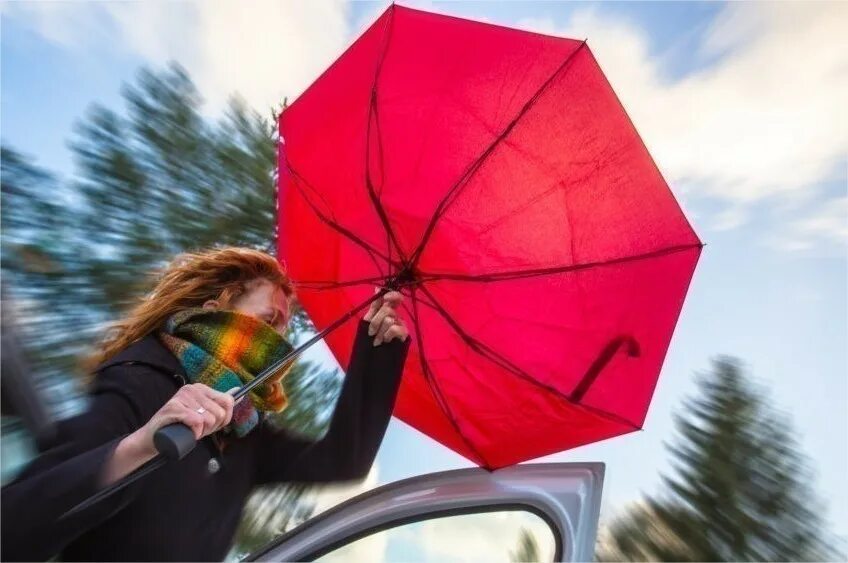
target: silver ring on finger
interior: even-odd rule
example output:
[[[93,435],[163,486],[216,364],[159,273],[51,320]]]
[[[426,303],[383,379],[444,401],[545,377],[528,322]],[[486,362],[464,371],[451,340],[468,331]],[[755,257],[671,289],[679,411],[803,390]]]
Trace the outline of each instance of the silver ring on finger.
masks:
[[[201,415],[205,413],[206,411],[207,410],[203,407],[199,407],[194,411]]]

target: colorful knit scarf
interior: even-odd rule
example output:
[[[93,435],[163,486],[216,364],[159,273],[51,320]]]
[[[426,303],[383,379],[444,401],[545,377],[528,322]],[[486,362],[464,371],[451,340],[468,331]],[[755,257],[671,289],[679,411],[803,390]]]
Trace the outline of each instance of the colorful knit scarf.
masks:
[[[292,350],[292,346],[270,325],[255,317],[231,310],[192,308],[176,312],[167,319],[158,335],[163,344],[178,358],[192,383],[203,383],[221,392],[246,384],[271,364],[281,359]],[[227,429],[240,437],[251,431],[259,421],[258,411],[281,412],[287,405],[287,397],[282,384],[282,379],[289,371],[293,362],[288,362],[275,376],[249,393],[249,400],[241,400],[234,408],[232,422]]]

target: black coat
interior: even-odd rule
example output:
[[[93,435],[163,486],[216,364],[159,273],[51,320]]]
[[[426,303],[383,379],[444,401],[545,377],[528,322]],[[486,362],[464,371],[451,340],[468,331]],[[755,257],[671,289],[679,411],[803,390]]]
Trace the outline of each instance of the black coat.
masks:
[[[180,462],[171,462],[132,485],[61,522],[59,516],[97,491],[100,472],[119,441],[146,423],[183,383],[185,372],[176,357],[151,334],[126,348],[98,369],[89,411],[60,424],[60,441],[32,462],[16,480],[2,488],[2,559],[7,561],[46,559],[60,552],[63,560],[113,561],[118,560],[222,560],[228,552],[247,496],[253,487],[266,483],[283,482],[319,483],[363,479],[370,469],[390,419],[410,341],[394,340],[373,348],[366,321],[360,320],[343,388],[326,437],[317,442],[306,441],[261,424],[244,438],[234,440],[221,451],[209,436]],[[217,472],[214,466],[213,457],[221,463]]]

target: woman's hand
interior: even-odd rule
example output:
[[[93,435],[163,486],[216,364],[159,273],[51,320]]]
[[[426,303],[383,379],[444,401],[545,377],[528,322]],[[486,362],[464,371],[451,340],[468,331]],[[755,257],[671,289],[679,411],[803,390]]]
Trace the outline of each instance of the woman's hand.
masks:
[[[202,383],[183,385],[172,398],[159,409],[139,431],[144,435],[144,439],[152,446],[154,434],[162,427],[170,424],[179,422],[189,427],[193,432],[197,441],[227,425],[232,418],[234,402],[232,394],[221,393]]]
[[[389,291],[380,298],[371,303],[370,308],[364,316],[364,320],[369,321],[369,336],[375,336],[373,345],[378,346],[384,342],[388,342],[394,339],[405,341],[408,336],[408,330],[398,313],[404,296],[398,291]],[[379,288],[375,288],[375,293],[379,292]]]
[[[232,418],[234,402],[232,394],[219,392],[201,383],[183,385],[150,419],[145,425],[123,439],[118,445],[104,472],[103,481],[104,485],[117,481],[156,456],[157,452],[153,440],[154,433],[162,427],[174,423],[183,423],[191,429],[198,440],[226,426]]]

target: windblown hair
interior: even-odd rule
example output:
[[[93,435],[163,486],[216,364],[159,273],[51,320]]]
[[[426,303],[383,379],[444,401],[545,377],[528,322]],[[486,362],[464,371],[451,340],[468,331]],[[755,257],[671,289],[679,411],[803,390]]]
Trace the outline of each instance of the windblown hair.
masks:
[[[158,280],[153,290],[138,300],[124,317],[107,328],[106,333],[96,352],[85,361],[86,372],[90,372],[130,344],[159,328],[170,315],[182,309],[202,306],[207,300],[218,300],[223,308],[246,291],[250,282],[262,278],[282,288],[287,297],[294,295],[295,289],[283,266],[272,256],[264,252],[249,248],[229,246],[194,252],[187,252],[177,255],[167,266],[151,273]],[[290,314],[293,300],[288,299]]]

